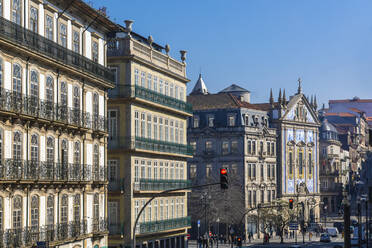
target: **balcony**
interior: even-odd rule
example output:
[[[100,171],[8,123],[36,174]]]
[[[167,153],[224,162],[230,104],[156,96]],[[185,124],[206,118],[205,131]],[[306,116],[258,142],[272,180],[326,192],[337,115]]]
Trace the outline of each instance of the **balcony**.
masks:
[[[118,179],[114,181],[109,181],[108,188],[109,191],[111,192],[115,191],[119,191],[124,192],[124,179]]]
[[[55,43],[55,42],[33,32],[13,22],[7,20],[0,16],[0,37],[12,43],[31,50],[36,53],[44,55],[59,62],[88,74],[95,78],[99,78],[110,83],[114,83],[115,77],[113,73],[107,68],[83,56]]]
[[[134,85],[117,85],[116,88],[109,90],[109,98],[135,98],[137,97],[142,99],[148,101],[168,107],[192,114],[192,105],[188,103],[166,95],[157,92],[137,85],[133,86]]]
[[[139,228],[138,233],[141,234],[153,233],[171,230],[173,229],[186,228],[190,226],[191,224],[191,218],[189,217],[184,217],[182,218],[172,219],[155,221],[145,222],[139,224]]]
[[[122,235],[123,237],[124,233],[124,223],[109,223],[108,228],[109,231],[109,235]]]
[[[61,223],[54,225],[49,225],[38,227],[33,227],[14,229],[7,229],[0,233],[0,247],[22,247],[26,246],[31,247],[36,247],[37,241],[42,241],[51,243],[54,242],[65,242],[69,240],[82,239],[84,235],[87,235],[87,220],[82,220],[80,221],[74,221],[66,223]]]
[[[108,231],[107,226],[107,219],[103,218],[95,218],[92,220],[91,227],[92,227],[91,229],[93,234],[100,234],[100,233]]]
[[[7,181],[28,181],[51,182],[84,182],[95,181],[106,182],[106,177],[103,166],[101,170],[92,172],[91,165],[66,163],[45,162],[21,160],[10,159],[0,160],[0,180]]]
[[[170,180],[144,179],[140,179],[140,182],[134,184],[134,190],[139,191],[161,191],[174,189],[187,187],[192,185],[190,180]]]
[[[192,146],[183,144],[169,142],[156,140],[140,137],[117,137],[115,138],[109,138],[108,143],[108,149],[119,149],[132,150],[137,149],[151,151],[156,152],[171,153],[184,155],[188,156],[192,156],[193,152]]]
[[[75,109],[60,105],[47,101],[41,100],[37,97],[25,95],[14,91],[10,91],[0,87],[0,111],[5,111],[29,116],[57,122],[83,128],[92,129],[96,131],[107,131],[107,121],[104,116],[92,115],[79,109]]]

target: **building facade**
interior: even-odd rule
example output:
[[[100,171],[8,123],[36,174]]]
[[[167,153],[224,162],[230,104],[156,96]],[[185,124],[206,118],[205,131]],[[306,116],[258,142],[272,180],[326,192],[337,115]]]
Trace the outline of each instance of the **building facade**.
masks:
[[[191,157],[192,153],[186,139],[186,120],[191,114],[191,108],[186,102],[186,73],[185,52],[181,51],[181,62],[169,57],[169,45],[164,48],[154,42],[150,35],[147,39],[131,31],[131,22],[127,21],[126,33],[118,33],[116,42],[110,46],[108,53],[108,60],[112,70],[116,72],[116,87],[110,91],[108,112],[109,120],[109,153],[108,157],[109,173],[109,226],[110,232],[109,247],[130,247],[134,231],[135,221],[141,209],[148,200],[156,194],[164,190],[185,187],[190,185],[187,179],[187,158]],[[144,210],[135,229],[137,247],[159,247],[163,248],[174,247],[186,247],[186,234],[190,224],[190,220],[187,215],[187,191],[183,190],[155,198]]]
[[[198,219],[208,219],[202,225],[201,229],[202,235],[207,228],[215,233],[219,230],[225,234],[227,226],[236,225],[239,229],[239,223],[244,225],[245,235],[249,232],[256,234],[256,219],[245,218],[246,210],[255,207],[260,203],[268,203],[275,199],[277,194],[276,171],[276,130],[269,127],[269,117],[267,111],[263,111],[260,107],[250,103],[250,92],[236,85],[232,85],[216,94],[209,94],[201,75],[193,90],[188,97],[188,101],[193,107],[193,117],[189,119],[188,132],[188,140],[194,151],[194,157],[189,159],[189,176],[194,184],[201,184],[219,182],[219,168],[227,168],[229,172],[230,188],[228,192],[221,192],[219,185],[205,190],[193,190],[190,195],[189,210],[192,215],[194,227]],[[200,209],[200,197],[204,194],[211,196],[209,200],[211,206],[207,206],[207,218]]]
[[[0,5],[0,123],[0,236],[1,247],[35,247],[37,242],[48,242],[50,246],[67,247],[107,247],[107,219],[106,139],[107,135],[106,114],[106,89],[113,87],[114,77],[106,65],[104,44],[107,38],[107,34],[116,31],[116,26],[105,17],[82,1],[78,0],[69,4],[62,0],[37,1],[1,0]]]

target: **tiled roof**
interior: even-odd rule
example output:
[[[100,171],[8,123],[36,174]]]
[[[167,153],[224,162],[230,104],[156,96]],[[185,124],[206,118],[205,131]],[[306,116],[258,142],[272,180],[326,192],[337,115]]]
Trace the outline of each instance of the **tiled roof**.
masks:
[[[333,100],[329,100],[329,102],[330,104],[335,103],[340,103],[355,102],[370,103],[372,103],[372,99],[359,99],[355,98],[353,99],[349,99]]]
[[[344,112],[340,112],[336,113],[326,113],[323,115],[328,116],[332,116],[347,117],[355,117],[355,115],[350,113]]]
[[[233,84],[228,87],[219,92],[220,93],[238,92],[251,92],[235,84]]]

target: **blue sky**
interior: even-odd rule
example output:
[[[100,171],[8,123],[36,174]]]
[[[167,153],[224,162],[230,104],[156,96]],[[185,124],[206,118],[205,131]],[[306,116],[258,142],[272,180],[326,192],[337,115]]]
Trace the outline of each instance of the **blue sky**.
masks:
[[[297,88],[297,78],[302,77],[304,94],[317,94],[318,104],[327,103],[329,99],[342,99],[357,96],[361,98],[372,98],[372,1],[366,0],[214,0],[160,0],[156,1],[142,0],[127,1],[121,0],[93,0],[92,3],[95,8],[106,6],[111,19],[124,25],[123,20],[132,18],[134,31],[146,37],[151,34],[156,42],[163,45],[170,43],[172,57],[179,59],[179,50],[187,50],[188,77],[191,81],[188,86],[189,92],[195,83],[201,70],[209,91],[214,93],[234,83],[252,91],[252,102],[268,101],[270,88],[273,88],[275,98],[280,88],[286,88],[286,95],[294,94]]]

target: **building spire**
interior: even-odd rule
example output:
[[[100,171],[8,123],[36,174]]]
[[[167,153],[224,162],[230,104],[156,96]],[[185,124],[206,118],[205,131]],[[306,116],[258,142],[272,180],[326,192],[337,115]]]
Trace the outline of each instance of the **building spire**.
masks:
[[[280,88],[278,99],[278,103],[281,104],[282,102],[282,95],[281,90]]]
[[[283,98],[282,99],[283,105],[286,105],[286,98],[285,89],[283,89]]]
[[[272,87],[270,90],[270,96],[269,100],[271,105],[273,105],[274,104],[274,100],[272,91]]]
[[[298,84],[298,94],[301,94],[302,92],[301,83],[302,81],[300,77],[298,79],[299,86]]]
[[[192,95],[199,95],[197,94],[205,95],[209,94],[209,93],[202,77],[202,75],[200,72],[199,77],[191,93],[189,94]]]
[[[316,95],[314,95],[314,101],[313,105],[315,110],[317,110],[317,104]]]
[[[310,104],[312,108],[313,106],[313,95],[311,95],[311,97]]]

